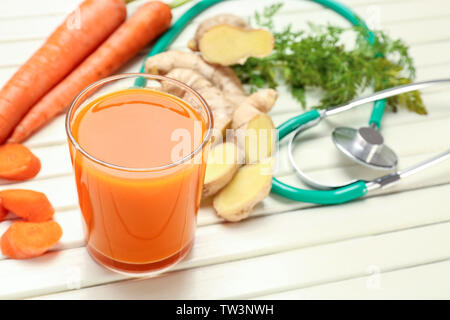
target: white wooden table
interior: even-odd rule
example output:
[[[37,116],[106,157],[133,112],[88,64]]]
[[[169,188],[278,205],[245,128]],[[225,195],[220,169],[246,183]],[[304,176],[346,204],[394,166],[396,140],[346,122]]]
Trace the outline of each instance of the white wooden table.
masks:
[[[450,298],[450,161],[363,200],[344,205],[321,207],[288,201],[272,195],[258,207],[252,219],[238,224],[227,224],[217,217],[210,207],[202,207],[199,213],[196,242],[191,254],[171,272],[156,278],[135,280],[107,271],[92,261],[85,250],[75,187],[65,136],[62,116],[26,143],[42,159],[43,169],[35,180],[18,184],[2,184],[0,188],[28,188],[45,192],[57,210],[55,218],[63,227],[64,235],[56,249],[42,257],[26,261],[11,260],[0,256],[0,298],[117,299],[330,298]],[[342,0],[373,26],[381,27],[394,37],[401,37],[409,44],[417,67],[419,80],[450,76],[450,0]],[[0,0],[0,86],[4,83],[80,0]],[[383,126],[384,137],[399,154],[401,169],[450,147],[450,93],[448,87],[423,93],[430,114],[425,117],[406,112],[386,115]],[[325,179],[341,179],[350,175],[367,174],[339,155],[332,145],[328,130],[337,125],[358,126],[367,122],[371,110],[368,106],[335,118],[315,131],[299,150],[298,161],[315,177]],[[290,0],[276,19],[279,26],[292,22],[297,28],[304,28],[307,22],[347,24],[343,19],[311,2]],[[232,12],[249,17],[255,9],[276,1],[234,1],[223,3],[207,11],[199,19],[222,12]],[[272,113],[276,125],[302,111],[300,106],[292,100],[286,90],[280,88],[281,96]],[[281,146],[279,176],[285,181],[299,183],[286,162],[285,147]],[[172,48],[184,48],[198,20],[177,39]],[[144,52],[121,71],[132,72],[138,71]],[[0,232],[5,231],[10,222],[0,223]],[[143,1],[129,5],[130,13]],[[174,11],[176,19],[186,8]]]

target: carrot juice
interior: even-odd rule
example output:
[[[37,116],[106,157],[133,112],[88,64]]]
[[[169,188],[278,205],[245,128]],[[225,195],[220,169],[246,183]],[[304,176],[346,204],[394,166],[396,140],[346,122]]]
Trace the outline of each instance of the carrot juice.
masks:
[[[198,208],[200,203],[211,124],[210,112],[203,100],[189,88],[173,82],[192,96],[186,100],[186,94],[175,96],[160,90],[141,88],[112,89],[105,93],[99,93],[99,88],[73,111],[76,100],[69,113],[67,122],[72,160],[74,168],[80,206],[86,231],[86,242],[88,251],[97,262],[113,270],[129,274],[148,274],[163,270],[179,261],[189,252],[193,243]],[[171,80],[158,81],[152,80],[157,83]],[[128,79],[133,76],[122,76]]]

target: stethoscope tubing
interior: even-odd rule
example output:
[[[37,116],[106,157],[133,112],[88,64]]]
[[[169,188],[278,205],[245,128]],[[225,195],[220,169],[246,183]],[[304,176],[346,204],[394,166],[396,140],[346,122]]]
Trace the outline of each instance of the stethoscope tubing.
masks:
[[[283,183],[274,177],[272,191],[292,200],[316,203],[321,204],[334,204],[347,202],[364,196],[368,191],[368,187],[364,181],[357,181],[347,186],[330,190],[321,191],[313,190],[304,190],[292,187]],[[201,13],[211,7],[225,0],[202,0],[185,12],[163,36],[157,41],[147,56],[150,57],[165,51],[192,20]],[[344,108],[336,108],[323,112],[313,110],[289,120],[278,128],[278,137],[284,137],[299,127],[315,120],[319,122],[325,117],[330,116],[336,113],[345,111]],[[360,18],[351,10],[345,6],[333,0],[310,0],[334,11],[354,25],[361,26],[367,30],[369,43],[375,42],[375,36]],[[375,101],[372,113],[369,124],[379,127],[384,113],[386,103],[385,99]],[[145,78],[141,78],[136,81],[136,86],[141,87],[145,86]],[[141,72],[145,73],[145,67],[142,65]],[[348,110],[354,107],[347,106]],[[374,181],[372,184],[377,185]]]
[[[278,137],[279,141],[294,131],[288,146],[289,160],[300,179],[306,184],[318,190],[306,190],[289,186],[274,178],[272,191],[287,198],[300,201],[322,204],[336,204],[346,202],[364,196],[370,191],[391,186],[402,179],[410,176],[450,158],[450,149],[434,157],[405,170],[389,174],[376,179],[372,181],[353,181],[343,186],[338,187],[325,185],[312,179],[298,167],[295,161],[293,153],[294,148],[293,145],[295,140],[300,134],[317,125],[325,118],[354,108],[375,100],[388,98],[400,94],[421,89],[435,85],[446,83],[450,83],[450,78],[446,78],[419,82],[392,88],[377,92],[369,96],[353,100],[349,103],[322,111],[313,110],[290,119],[278,127],[279,135]],[[336,111],[331,114],[327,111]],[[324,194],[320,197],[317,193]]]
[[[331,190],[337,188],[346,186],[356,182],[357,180],[348,181],[348,182],[342,185],[329,185],[321,183],[315,180],[308,175],[300,168],[295,160],[294,153],[295,142],[298,136],[302,134],[305,131],[319,124],[321,120],[325,119],[327,117],[335,115],[352,109],[357,107],[377,100],[384,99],[400,94],[422,89],[432,86],[441,84],[450,83],[450,78],[445,78],[439,79],[418,82],[400,86],[383,90],[362,98],[355,99],[345,104],[320,111],[320,117],[313,121],[304,124],[295,130],[288,143],[288,158],[294,170],[300,179],[307,185],[315,189],[322,190]]]

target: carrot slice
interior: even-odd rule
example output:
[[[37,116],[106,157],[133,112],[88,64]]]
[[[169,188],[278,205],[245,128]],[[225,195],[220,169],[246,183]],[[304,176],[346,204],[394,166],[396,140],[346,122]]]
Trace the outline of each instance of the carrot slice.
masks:
[[[0,147],[0,178],[11,180],[16,180],[21,181],[30,179],[34,177],[39,173],[41,166],[40,160],[25,146],[18,144],[9,144]]]
[[[8,213],[8,210],[5,209],[2,204],[2,200],[0,198],[0,222],[2,222],[6,217]]]
[[[54,213],[54,209],[45,194],[31,190],[13,189],[0,191],[0,197],[2,200],[2,204],[5,209],[12,212],[18,216],[32,222],[38,222],[47,221],[51,219]]]
[[[26,259],[36,257],[42,255],[58,242],[62,235],[62,230],[58,223],[54,221],[40,222],[39,223],[31,222],[18,221],[13,223],[3,235],[0,242],[2,253],[11,259]]]

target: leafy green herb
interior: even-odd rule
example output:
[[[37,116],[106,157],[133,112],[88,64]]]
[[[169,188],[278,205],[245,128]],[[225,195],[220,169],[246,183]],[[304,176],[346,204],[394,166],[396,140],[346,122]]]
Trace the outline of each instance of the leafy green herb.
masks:
[[[373,44],[369,44],[367,32],[362,27],[344,28],[329,25],[321,26],[310,24],[308,31],[296,31],[289,25],[281,31],[276,31],[274,27],[273,18],[283,4],[277,4],[265,8],[262,13],[256,12],[254,19],[257,26],[267,28],[274,34],[275,44],[273,53],[265,58],[251,58],[243,65],[232,66],[243,83],[249,84],[251,91],[264,87],[276,88],[281,78],[288,86],[293,96],[306,108],[306,87],[317,87],[324,90],[324,95],[316,108],[324,108],[344,103],[355,98],[358,93],[370,87],[377,91],[400,85],[411,83],[415,76],[415,69],[407,47],[401,40],[393,40],[381,31],[375,31]],[[396,111],[401,104],[411,111],[421,114],[427,113],[419,92],[414,91],[387,99],[387,105],[390,110]],[[342,34],[348,31],[356,32],[355,49],[347,50],[340,42]]]

